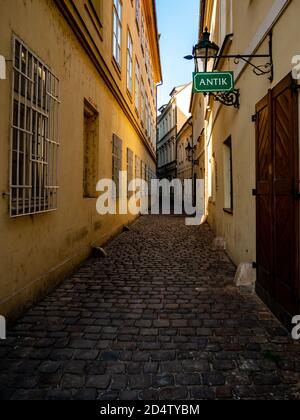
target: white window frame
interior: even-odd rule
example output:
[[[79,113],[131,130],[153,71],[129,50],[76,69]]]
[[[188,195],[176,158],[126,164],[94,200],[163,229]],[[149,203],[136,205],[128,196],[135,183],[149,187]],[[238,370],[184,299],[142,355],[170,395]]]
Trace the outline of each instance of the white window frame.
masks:
[[[141,43],[143,54],[145,50],[145,19],[143,13],[141,15]]]
[[[139,30],[140,26],[140,22],[141,10],[141,5],[140,0],[136,0],[135,2],[136,6],[136,22]]]
[[[113,56],[115,61],[119,67],[120,68],[121,68],[122,60],[122,4],[121,0],[114,0],[113,9]]]
[[[130,94],[132,95],[133,91],[133,41],[129,30],[128,29],[127,42],[127,88]]]
[[[141,119],[144,126],[146,129],[145,125],[146,119],[145,117],[146,113],[145,96],[146,92],[145,91],[145,85],[143,79],[141,82]]]
[[[140,101],[140,68],[138,62],[136,58],[135,65],[135,107],[138,113],[139,113],[140,109],[139,103]]]

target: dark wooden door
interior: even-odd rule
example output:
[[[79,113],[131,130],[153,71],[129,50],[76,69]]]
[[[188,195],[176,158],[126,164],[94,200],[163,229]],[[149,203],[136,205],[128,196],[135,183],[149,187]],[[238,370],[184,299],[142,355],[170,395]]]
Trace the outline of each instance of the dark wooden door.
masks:
[[[293,78],[289,75],[264,98],[256,107],[257,117],[256,127],[257,179],[257,265],[258,273],[257,290],[266,302],[286,324],[290,324],[291,316],[298,314],[299,308],[299,199],[297,195],[299,191],[299,183],[298,120],[298,103],[297,92],[293,87]]]

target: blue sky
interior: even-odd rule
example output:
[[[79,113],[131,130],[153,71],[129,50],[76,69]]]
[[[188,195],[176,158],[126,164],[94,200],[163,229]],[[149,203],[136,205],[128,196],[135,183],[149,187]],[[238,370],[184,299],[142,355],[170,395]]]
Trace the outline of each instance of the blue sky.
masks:
[[[161,35],[160,46],[161,57],[164,85],[158,89],[158,105],[161,106],[169,101],[169,95],[174,86],[189,83],[192,79],[192,73],[194,69],[194,63],[183,59],[184,56],[191,54],[193,45],[197,43],[198,34],[199,12],[200,0],[156,0],[158,20],[158,30]]]

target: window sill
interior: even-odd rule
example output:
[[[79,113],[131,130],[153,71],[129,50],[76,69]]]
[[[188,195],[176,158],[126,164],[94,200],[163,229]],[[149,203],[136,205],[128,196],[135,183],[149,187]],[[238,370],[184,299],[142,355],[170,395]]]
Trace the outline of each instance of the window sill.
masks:
[[[112,62],[114,69],[115,69],[118,76],[120,80],[122,79],[121,74],[121,68],[120,66],[116,61],[114,57],[112,58]]]
[[[223,211],[228,214],[231,215],[233,215],[233,209],[228,209],[224,208]]]
[[[133,99],[132,94],[128,88],[127,86],[126,91],[127,91],[127,95],[129,98],[131,103],[133,103]]]
[[[83,199],[85,201],[92,201],[97,200],[98,196],[96,197],[97,196],[93,197],[89,196],[84,196]]]
[[[137,19],[135,19],[135,21],[137,29],[138,34],[140,37],[140,27],[139,23]]]

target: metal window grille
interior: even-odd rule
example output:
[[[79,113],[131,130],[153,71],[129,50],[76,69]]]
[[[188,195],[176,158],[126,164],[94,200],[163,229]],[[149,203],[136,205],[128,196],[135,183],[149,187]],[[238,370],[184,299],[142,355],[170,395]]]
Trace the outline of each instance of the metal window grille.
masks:
[[[141,7],[140,0],[136,0],[136,21],[139,29],[140,23],[140,17]]]
[[[13,68],[12,91],[11,130],[10,157],[10,217],[16,217],[52,211],[57,209],[58,191],[58,168],[57,164],[59,144],[59,123],[58,119],[59,105],[59,81],[50,70],[21,40],[13,36]]]
[[[132,151],[128,148],[127,151],[127,183],[129,188],[129,185],[132,181],[134,177],[133,169],[134,159],[134,155]],[[132,193],[128,191],[128,197],[129,199],[132,194]]]
[[[112,178],[115,183],[116,187],[116,198],[120,197],[119,196],[120,190],[120,179],[119,172],[122,171],[122,140],[115,135],[113,135],[113,142],[112,167],[113,169],[112,174]]]
[[[129,32],[128,31],[128,35],[127,54],[127,87],[128,91],[132,94],[133,82],[133,43],[132,38]]]
[[[141,160],[137,155],[135,158],[135,176],[137,179],[141,178]]]

